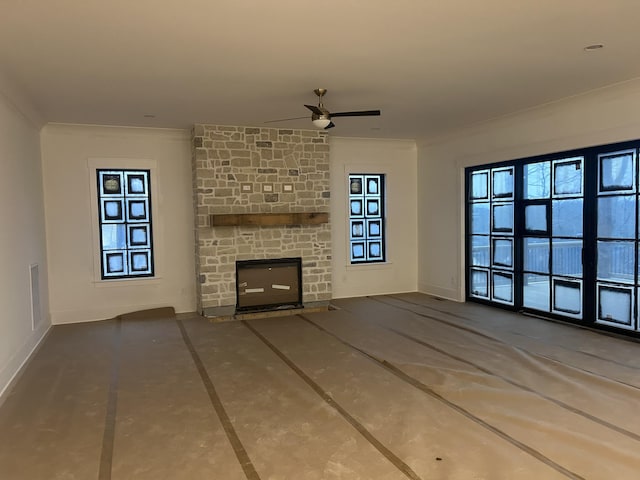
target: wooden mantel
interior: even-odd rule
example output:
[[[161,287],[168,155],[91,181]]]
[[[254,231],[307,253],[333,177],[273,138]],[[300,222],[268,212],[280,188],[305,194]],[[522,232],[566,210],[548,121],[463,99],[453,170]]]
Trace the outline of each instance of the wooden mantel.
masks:
[[[295,213],[272,213],[238,214],[210,214],[210,227],[233,226],[264,226],[295,225],[316,225],[328,223],[329,216],[328,212],[299,212]]]

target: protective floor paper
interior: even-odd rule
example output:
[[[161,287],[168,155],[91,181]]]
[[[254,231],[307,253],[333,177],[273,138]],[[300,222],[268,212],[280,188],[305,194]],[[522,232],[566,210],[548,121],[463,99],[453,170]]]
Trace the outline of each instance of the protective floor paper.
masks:
[[[337,310],[214,324],[198,316],[168,314],[123,316],[106,322],[55,326],[0,408],[0,478],[13,480],[64,479],[247,479],[251,480],[404,479],[640,479],[640,344],[627,339],[475,305],[446,302],[415,293],[333,301]]]

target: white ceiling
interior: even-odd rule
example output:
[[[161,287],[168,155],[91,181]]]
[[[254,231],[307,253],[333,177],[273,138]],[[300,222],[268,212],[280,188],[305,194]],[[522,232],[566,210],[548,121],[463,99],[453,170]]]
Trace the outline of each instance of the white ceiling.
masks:
[[[23,91],[48,122],[189,128],[193,123],[205,123],[260,126],[268,120],[308,115],[303,103],[316,104],[313,88],[328,88],[325,106],[333,111],[382,109],[381,117],[338,118],[331,135],[396,138],[429,138],[445,134],[457,128],[640,76],[639,46],[640,0],[393,0],[99,0],[0,0],[0,71]],[[267,125],[285,128],[311,128],[309,119]],[[582,48],[595,42],[606,45],[601,51],[585,52]]]

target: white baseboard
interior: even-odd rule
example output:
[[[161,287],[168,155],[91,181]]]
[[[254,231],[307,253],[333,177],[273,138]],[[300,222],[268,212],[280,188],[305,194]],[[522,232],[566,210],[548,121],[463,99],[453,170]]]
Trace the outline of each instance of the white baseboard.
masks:
[[[37,351],[51,329],[51,325],[44,324],[32,333],[28,340],[23,345],[3,367],[0,371],[0,406],[4,401],[8,393],[19,377],[28,363]]]
[[[464,297],[462,293],[458,289],[444,288],[444,287],[420,283],[418,286],[418,291],[422,293],[453,301],[460,302],[464,302]]]

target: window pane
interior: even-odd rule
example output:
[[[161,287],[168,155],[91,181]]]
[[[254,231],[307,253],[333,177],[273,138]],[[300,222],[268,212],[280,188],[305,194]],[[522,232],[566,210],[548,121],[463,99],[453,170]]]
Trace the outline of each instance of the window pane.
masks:
[[[151,246],[149,242],[150,236],[149,225],[141,224],[134,224],[128,226],[129,232],[129,242],[130,246],[134,246],[138,248],[144,247],[148,248]]]
[[[510,268],[513,267],[513,239],[493,239],[493,264],[497,266],[506,267]]]
[[[147,222],[149,221],[147,204],[146,200],[131,200],[127,202],[128,212],[128,221],[140,221]]]
[[[368,237],[371,238],[377,238],[381,237],[382,233],[382,231],[381,220],[367,220],[367,227]]]
[[[599,192],[624,191],[635,191],[635,150],[630,151],[613,153],[599,156]]]
[[[367,215],[370,216],[379,216],[380,212],[380,202],[378,199],[370,200],[372,199],[367,199],[366,206],[367,204]]]
[[[472,200],[488,199],[488,170],[483,172],[479,172],[471,174],[471,188],[470,195]]]
[[[352,261],[355,260],[364,260],[366,259],[365,254],[365,243],[363,242],[355,242],[351,244],[351,257]]]
[[[554,195],[558,196],[571,195],[580,195],[582,192],[582,158],[578,159],[574,159],[554,161]]]
[[[471,232],[475,234],[489,234],[490,217],[489,212],[489,203],[475,203],[471,205]]]
[[[554,239],[552,241],[552,273],[558,275],[574,276],[578,277],[582,276],[582,241],[571,239]]]
[[[619,323],[628,326],[632,326],[633,304],[633,296],[632,289],[610,286],[598,285],[598,306],[597,319],[606,323]]]
[[[382,245],[380,241],[371,241],[373,242],[368,242],[368,251],[369,253],[368,258],[371,260],[381,259],[382,257]]]
[[[552,203],[552,236],[581,237],[583,234],[583,219],[582,217],[583,199],[568,199],[566,200],[554,200]]]
[[[524,238],[523,265],[524,270],[530,272],[549,273],[549,240],[542,238]]]
[[[352,199],[350,202],[350,213],[352,217],[359,217],[363,216],[363,203],[361,199]]]
[[[512,202],[507,204],[495,204],[492,206],[493,212],[493,232],[503,232],[507,233],[513,231],[513,206]]]
[[[513,277],[511,274],[498,272],[494,272],[492,276],[493,295],[493,299],[504,302],[511,303],[513,302]]]
[[[130,259],[129,263],[132,271],[140,273],[149,273],[150,268],[149,259],[149,251],[145,250],[141,251],[130,252]]]
[[[123,199],[114,198],[102,199],[102,222],[120,222],[124,220],[124,216]]]
[[[126,237],[125,224],[103,224],[101,228],[102,232],[102,250],[126,249]]]
[[[582,311],[582,303],[581,286],[580,282],[576,282],[559,279],[553,279],[553,310],[558,313],[569,314],[573,316],[580,316]]]
[[[354,239],[363,239],[365,236],[364,221],[362,220],[351,220],[351,238]]]
[[[636,202],[636,197],[632,195],[616,196],[603,196],[598,199],[598,237],[611,238],[625,238],[630,239],[635,238]]]
[[[366,179],[366,187],[367,185],[366,191],[367,195],[377,195],[380,193],[379,184],[380,180],[378,176],[371,177],[373,176],[367,176]]]
[[[363,185],[363,178],[360,176],[350,176],[350,194],[353,195],[361,195],[363,192],[362,183]]]
[[[493,198],[512,198],[514,185],[513,176],[513,168],[509,168],[507,169],[496,169],[492,171],[492,194]]]
[[[124,272],[124,264],[122,256],[118,255],[110,255],[106,258],[108,258],[108,269],[110,273],[117,272]]]
[[[548,232],[547,217],[547,205],[529,205],[525,207],[525,229],[529,232]]]
[[[523,294],[523,306],[526,307],[548,312],[550,309],[550,280],[548,276],[529,274],[525,274],[523,278],[524,279]]]
[[[479,297],[488,297],[488,271],[472,269],[471,274],[471,291],[472,295]]]
[[[472,257],[471,261],[472,265],[476,266],[480,266],[489,267],[489,236],[479,236],[475,235],[471,237],[472,251]]]
[[[126,251],[103,251],[103,276],[106,278],[121,277],[127,274],[128,271],[126,259]]]
[[[540,199],[549,198],[550,194],[551,176],[550,162],[541,162],[530,164],[524,166],[524,199]]]
[[[148,172],[125,172],[126,183],[127,191],[127,195],[134,195],[145,196],[147,192],[148,178]]]
[[[612,281],[627,283],[633,283],[635,279],[634,277],[635,261],[635,242],[615,241],[597,241],[597,275],[598,279]]]
[[[99,181],[99,195],[104,196],[109,196],[114,195],[119,196],[123,195],[122,180],[123,176],[123,172],[113,171],[105,171],[98,171]]]

